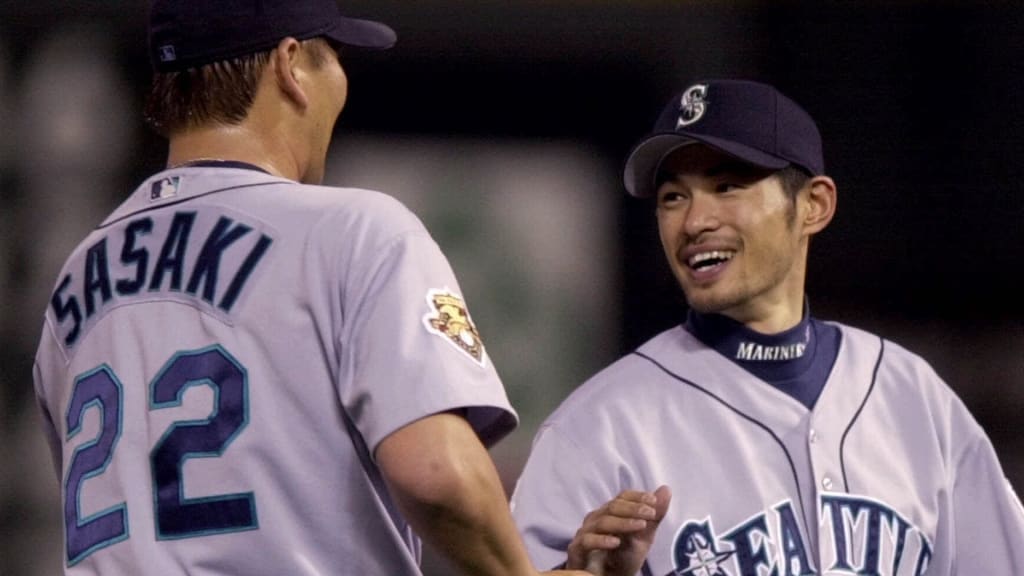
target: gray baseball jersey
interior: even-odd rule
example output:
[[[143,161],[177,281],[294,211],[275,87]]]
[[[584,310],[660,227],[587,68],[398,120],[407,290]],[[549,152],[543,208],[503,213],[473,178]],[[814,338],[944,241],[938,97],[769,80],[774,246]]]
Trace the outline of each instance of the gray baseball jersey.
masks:
[[[379,442],[398,428],[430,414],[460,408],[487,445],[509,432],[518,422],[466,308],[450,266],[420,221],[395,199],[372,191],[301,185],[234,162],[165,171],[148,180],[75,249],[58,278],[36,357],[35,383],[63,494],[67,574],[419,574],[420,544],[390,499],[372,455]]]
[[[989,440],[958,398],[923,360],[893,343],[853,328],[837,324],[842,335],[835,365],[813,410],[759,379],[679,327],[665,332],[605,369],[575,391],[542,425],[513,496],[513,512],[535,563],[552,567],[565,561],[567,547],[585,515],[627,489],[651,490],[666,483],[674,493],[642,573],[658,576],[763,576],[863,574],[879,576],[1024,575],[1024,511],[1010,488]]]

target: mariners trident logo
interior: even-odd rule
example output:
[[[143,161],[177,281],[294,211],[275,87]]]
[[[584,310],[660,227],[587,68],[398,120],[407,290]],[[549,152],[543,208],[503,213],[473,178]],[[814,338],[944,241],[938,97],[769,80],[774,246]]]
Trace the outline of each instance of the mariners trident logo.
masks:
[[[679,116],[677,120],[676,129],[694,123],[702,117],[706,109],[707,102],[706,98],[707,92],[707,86],[702,84],[698,84],[687,89],[683,94],[680,100]]]
[[[427,330],[442,337],[448,342],[467,355],[483,367],[486,361],[482,340],[475,326],[470,319],[466,306],[461,298],[446,289],[429,291],[426,298],[431,310],[422,318]]]
[[[710,526],[710,520],[702,523],[691,522],[686,525],[676,537],[675,554],[674,562],[677,568],[665,576],[730,576],[720,565],[735,553],[731,551],[720,552],[716,545],[716,536]]]

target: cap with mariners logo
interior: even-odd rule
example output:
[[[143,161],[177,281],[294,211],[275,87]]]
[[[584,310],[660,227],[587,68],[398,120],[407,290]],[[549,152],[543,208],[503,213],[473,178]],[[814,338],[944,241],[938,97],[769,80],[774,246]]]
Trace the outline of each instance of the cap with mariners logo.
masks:
[[[625,164],[624,183],[629,193],[638,197],[654,196],[657,172],[663,159],[679,147],[694,143],[701,143],[757,167],[776,170],[795,165],[814,175],[825,174],[820,133],[814,121],[804,109],[770,85],[744,80],[708,80],[693,84],[674,97],[663,110],[652,130],[631,152]]]
[[[299,40],[321,37],[345,45],[374,49],[388,49],[396,42],[396,33],[383,23],[343,16],[336,0],[154,0],[150,3],[149,26],[149,52],[151,64],[156,72],[175,72],[271,49],[282,39],[289,36]]]

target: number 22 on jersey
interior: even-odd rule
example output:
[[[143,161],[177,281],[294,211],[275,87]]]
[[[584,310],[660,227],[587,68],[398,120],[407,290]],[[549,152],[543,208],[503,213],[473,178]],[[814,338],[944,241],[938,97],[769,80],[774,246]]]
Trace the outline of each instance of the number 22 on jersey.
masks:
[[[156,538],[160,540],[188,538],[258,528],[255,501],[252,492],[190,499],[184,497],[183,465],[188,458],[219,457],[248,423],[247,371],[220,345],[202,349],[179,352],[169,359],[149,384],[149,411],[181,406],[184,391],[193,386],[209,386],[213,392],[213,410],[205,420],[174,421],[149,453],[149,465],[152,483]],[[83,484],[104,474],[115,453],[125,417],[122,384],[109,366],[104,364],[76,378],[66,415],[67,437],[69,441],[81,432],[82,420],[89,409],[99,409],[100,424],[97,436],[76,448],[63,485],[67,565],[74,565],[95,551],[129,538],[127,504],[123,502],[87,517],[81,517],[80,497]]]

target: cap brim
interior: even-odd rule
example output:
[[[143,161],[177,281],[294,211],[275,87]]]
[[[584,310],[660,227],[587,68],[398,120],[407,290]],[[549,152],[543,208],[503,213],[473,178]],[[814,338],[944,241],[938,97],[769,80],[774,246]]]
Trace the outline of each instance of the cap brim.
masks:
[[[789,161],[750,147],[730,141],[714,137],[690,133],[675,132],[652,135],[634,147],[626,161],[623,177],[625,187],[630,194],[636,197],[649,197],[655,194],[656,173],[661,163],[668,154],[685,145],[700,143],[708,146],[751,165],[767,169],[778,170],[790,165]]]
[[[342,44],[361,48],[378,49],[387,49],[392,47],[397,39],[397,35],[393,29],[382,23],[370,20],[342,17],[333,27],[323,35],[328,38]]]

